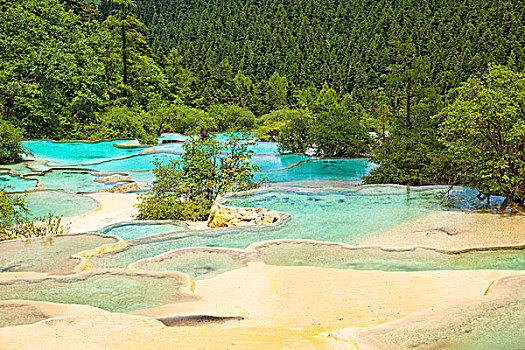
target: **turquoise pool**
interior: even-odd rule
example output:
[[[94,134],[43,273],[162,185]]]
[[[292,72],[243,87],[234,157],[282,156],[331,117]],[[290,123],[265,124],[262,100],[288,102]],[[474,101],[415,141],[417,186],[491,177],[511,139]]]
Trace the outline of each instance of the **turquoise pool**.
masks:
[[[9,191],[25,191],[31,189],[36,188],[38,184],[38,180],[27,178],[23,178],[19,176],[8,174],[0,174],[0,186],[4,187],[9,186],[11,187],[6,189]]]
[[[164,233],[187,230],[187,226],[183,223],[169,222],[141,221],[137,221],[135,222],[126,222],[114,224],[104,228],[99,231],[101,234],[118,236],[124,240],[130,240]]]
[[[405,186],[363,186],[349,189],[338,189],[264,188],[244,194],[228,196],[223,199],[223,203],[233,206],[261,207],[284,211],[290,214],[280,224],[256,227],[251,226],[235,227],[205,231],[177,232],[132,240],[125,249],[119,252],[101,256],[93,259],[95,265],[101,267],[123,268],[138,260],[155,256],[173,250],[192,247],[219,247],[244,249],[254,242],[279,239],[309,239],[318,241],[357,244],[366,237],[378,234],[401,223],[443,210],[434,196],[442,187],[407,190]],[[470,193],[465,190],[457,189],[466,196]]]
[[[93,198],[65,191],[51,190],[42,190],[23,194],[26,198],[29,209],[31,213],[31,218],[36,218],[44,216],[51,212],[54,215],[68,217],[80,215],[88,211],[99,207],[99,203]]]
[[[112,146],[117,142],[122,142],[128,140],[89,142],[78,141],[66,142],[59,142],[35,140],[23,141],[23,146],[29,150],[32,154],[28,159],[43,160],[48,161],[50,165],[59,166],[91,163],[101,161],[105,159],[120,157],[138,153],[140,149],[122,149]]]
[[[68,304],[79,304],[90,305],[114,312],[126,312],[178,302],[194,300],[196,297],[189,295],[187,291],[182,290],[185,285],[185,278],[181,276],[138,273],[133,273],[125,271],[99,271],[95,272],[88,272],[66,277],[52,277],[36,280],[18,280],[6,282],[0,281],[0,299],[17,299],[56,302]]]
[[[98,178],[89,171],[75,170],[52,170],[41,175],[27,176],[28,179],[39,179],[45,189],[60,189],[72,192],[90,192],[107,190],[120,183],[105,183],[95,180]]]

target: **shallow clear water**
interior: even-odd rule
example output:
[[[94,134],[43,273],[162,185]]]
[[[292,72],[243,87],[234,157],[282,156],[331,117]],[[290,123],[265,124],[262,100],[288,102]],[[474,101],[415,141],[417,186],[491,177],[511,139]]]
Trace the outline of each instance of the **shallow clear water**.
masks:
[[[14,173],[19,174],[25,174],[35,172],[29,167],[33,162],[29,161],[25,161],[23,162],[12,164],[4,164],[0,165],[0,170],[3,169],[9,169],[13,171]]]
[[[26,201],[31,212],[31,218],[38,218],[46,215],[50,212],[54,215],[67,217],[80,215],[88,211],[99,207],[99,203],[93,198],[76,194],[69,192],[54,190],[41,190],[24,194]]]
[[[52,170],[41,175],[35,176],[29,176],[26,178],[39,179],[45,189],[61,189],[73,192],[89,192],[107,190],[119,183],[113,183],[109,184],[96,181],[96,177],[89,171],[73,170]]]
[[[274,171],[264,171],[273,169],[268,169],[263,167],[263,174],[268,177],[271,182],[286,182],[314,180],[324,180],[328,179],[335,180],[345,180],[357,182],[361,182],[362,176],[367,175],[373,166],[369,163],[368,159],[362,158],[357,159],[310,159],[293,166],[286,168],[282,167],[278,170]]]
[[[50,277],[42,280],[35,280],[31,281],[23,280],[0,282],[0,300],[11,300],[15,299],[54,302],[69,304],[78,304],[95,306],[113,312],[126,312],[178,302],[192,300],[192,297],[182,293],[178,290],[183,284],[182,277],[156,276],[145,274],[134,274],[123,272],[107,272],[85,273],[70,277],[54,278]]]
[[[187,230],[186,224],[169,222],[170,223],[152,222],[128,222],[126,223],[120,223],[112,225],[101,230],[100,233],[108,235],[112,235],[120,237],[124,240],[129,240],[170,232]]]
[[[190,249],[186,250],[182,250],[163,255],[156,258],[144,260],[140,262],[133,264],[133,268],[156,271],[177,271],[188,274],[195,279],[202,279],[212,277],[221,273],[246,266],[248,259],[245,253],[238,251],[219,249]]]
[[[78,259],[71,258],[71,256],[82,251],[92,249],[105,244],[116,243],[118,240],[114,237],[108,237],[92,234],[81,234],[77,235],[71,235],[48,238],[37,238],[29,240],[17,240],[0,242],[0,272],[26,272],[30,271],[41,272],[46,272],[55,274],[68,273],[72,273],[74,269],[80,262]]]
[[[137,154],[140,150],[134,149],[122,149],[114,147],[114,143],[126,141],[127,140],[112,141],[90,142],[75,141],[71,142],[59,142],[35,140],[29,140],[22,143],[33,155],[28,159],[46,160],[54,166],[90,163],[116,157],[120,157],[133,154]]]
[[[345,269],[368,270],[401,271],[444,270],[451,269],[456,270],[479,269],[498,269],[519,270],[525,268],[525,249],[484,251],[475,251],[453,254],[436,251],[429,249],[385,250],[377,248],[351,248],[337,245],[308,242],[274,242],[262,245],[256,249],[257,256],[267,264],[285,266],[315,266]]]
[[[34,188],[38,185],[38,181],[33,179],[25,178],[21,178],[21,177],[9,174],[0,174],[0,186],[9,186],[11,187],[6,189],[9,191],[25,191]]]
[[[89,167],[100,171],[106,172],[129,171],[137,171],[150,170],[154,168],[153,161],[157,160],[162,163],[166,163],[170,160],[180,160],[181,156],[177,154],[165,153],[149,153],[151,154],[139,155],[122,159],[106,161],[102,162],[103,163],[89,165]]]
[[[342,190],[336,189],[313,190],[309,189],[263,189],[244,195],[231,196],[224,199],[225,204],[233,206],[264,207],[287,212],[290,216],[278,225],[256,227],[228,228],[209,231],[191,231],[187,233],[182,232],[134,240],[122,252],[106,255],[93,259],[94,264],[103,267],[124,267],[137,260],[155,256],[171,250],[192,247],[210,247],[245,248],[252,243],[267,240],[287,238],[308,239],[356,244],[365,237],[382,232],[402,222],[426,215],[437,209],[426,203],[434,200],[433,191],[408,193],[404,187],[394,187],[391,194],[374,194],[360,193],[359,189]]]
[[[254,155],[252,158],[252,163],[260,167],[264,171],[274,171],[280,169],[284,169],[291,166],[296,165],[300,162],[308,160],[309,158],[308,156],[301,154],[288,154],[284,155]]]

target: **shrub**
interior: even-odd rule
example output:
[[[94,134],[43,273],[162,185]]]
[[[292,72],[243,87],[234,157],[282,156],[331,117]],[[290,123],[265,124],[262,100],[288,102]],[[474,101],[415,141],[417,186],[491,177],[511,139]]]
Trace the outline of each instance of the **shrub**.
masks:
[[[206,219],[213,202],[218,195],[227,192],[247,190],[258,186],[262,180],[256,181],[255,176],[259,168],[250,162],[252,153],[249,149],[255,142],[243,134],[231,134],[228,141],[221,143],[211,137],[204,137],[196,138],[183,145],[184,151],[181,162],[170,160],[166,165],[156,162],[153,171],[155,178],[150,192],[141,196],[141,202],[138,206],[139,210],[138,219],[158,219],[201,220]]]
[[[0,164],[11,163],[21,160],[21,155],[26,153],[21,144],[21,142],[23,139],[22,132],[18,128],[7,122],[3,120],[0,120]]]

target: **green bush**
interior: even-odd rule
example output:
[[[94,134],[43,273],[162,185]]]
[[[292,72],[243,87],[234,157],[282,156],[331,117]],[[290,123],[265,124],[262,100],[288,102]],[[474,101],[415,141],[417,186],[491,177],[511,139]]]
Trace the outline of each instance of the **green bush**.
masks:
[[[411,130],[401,129],[389,137],[385,139],[374,148],[370,160],[380,165],[371,171],[370,175],[364,177],[365,183],[391,183],[412,185],[416,186],[433,184],[438,183],[448,183],[447,175],[450,171],[450,163],[447,159],[447,155],[442,144],[438,138],[437,128],[427,127],[423,128],[415,128]]]
[[[21,155],[25,153],[25,151],[21,145],[21,141],[23,140],[22,132],[18,128],[7,122],[3,120],[0,120],[0,164],[11,163],[21,160]]]
[[[164,165],[156,162],[153,171],[155,178],[150,192],[141,196],[141,202],[138,206],[139,210],[138,218],[148,220],[168,219],[185,220],[206,220],[213,202],[218,195],[227,192],[247,190],[258,186],[263,179],[256,180],[256,172],[260,169],[250,162],[252,153],[249,149],[254,143],[253,139],[249,139],[246,135],[232,134],[227,142],[221,143],[211,137],[196,138],[183,145],[184,151],[181,161],[171,161]]]
[[[276,138],[280,152],[285,152],[304,153],[311,145],[309,129],[310,130],[313,117],[309,111],[305,110],[281,110],[283,111],[273,112],[268,115],[268,120],[275,120],[276,123],[282,123],[279,130],[279,134]]]
[[[209,107],[208,112],[209,117],[213,119],[215,122],[216,131],[220,132],[241,131],[250,131],[255,127],[256,121],[255,115],[248,109],[233,105],[216,104]]]
[[[7,193],[7,188],[0,186],[0,241],[21,238],[30,238],[46,236],[62,235],[69,230],[69,226],[63,226],[61,223],[62,218],[52,215],[51,213],[44,217],[38,218],[34,221],[28,219],[30,212],[23,196]]]
[[[368,152],[369,136],[367,132],[358,119],[359,115],[354,110],[339,106],[332,110],[320,113],[315,116],[315,121],[311,123],[310,134],[311,142],[318,156],[331,157],[348,157],[359,156]]]
[[[154,128],[148,114],[141,110],[129,108],[125,106],[115,106],[98,115],[97,122],[89,126],[86,131],[87,138],[92,140],[109,139],[136,139],[145,144],[150,144],[155,143],[152,131]]]

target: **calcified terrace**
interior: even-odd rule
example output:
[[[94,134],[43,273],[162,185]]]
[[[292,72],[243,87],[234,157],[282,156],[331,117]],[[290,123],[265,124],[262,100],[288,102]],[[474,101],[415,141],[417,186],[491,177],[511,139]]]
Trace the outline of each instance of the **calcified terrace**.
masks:
[[[98,333],[89,340],[101,347],[109,346],[103,335],[117,327],[131,327],[136,335],[123,336],[126,344],[210,348],[237,347],[226,339],[236,338],[240,348],[258,342],[261,349],[289,343],[298,348],[427,348],[438,346],[461,349],[470,347],[510,348],[525,341],[520,338],[523,320],[525,274],[525,217],[497,212],[498,198],[488,204],[475,200],[475,191],[460,187],[453,192],[463,200],[454,208],[442,208],[434,197],[443,187],[354,186],[371,167],[365,160],[316,160],[300,155],[272,156],[273,144],[258,144],[254,160],[277,182],[249,192],[226,195],[218,201],[231,207],[262,207],[289,213],[278,222],[270,225],[189,230],[183,222],[130,222],[135,212],[136,194],[116,194],[99,192],[123,183],[137,182],[144,190],[151,180],[150,163],[155,157],[163,161],[180,157],[180,143],[167,143],[140,155],[140,149],[119,149],[110,142],[99,143],[28,141],[35,158],[3,170],[0,181],[13,184],[16,190],[40,189],[27,193],[29,204],[41,211],[53,208],[67,216],[75,234],[39,239],[0,242],[0,300],[1,319],[0,348],[16,347],[16,337],[60,331],[81,348],[78,332]],[[64,348],[71,344],[49,339],[49,343]],[[487,336],[491,329],[498,329],[498,338]],[[310,307],[306,309],[295,300],[303,300]],[[382,292],[386,280],[389,287]],[[178,327],[168,331],[165,326]]]

